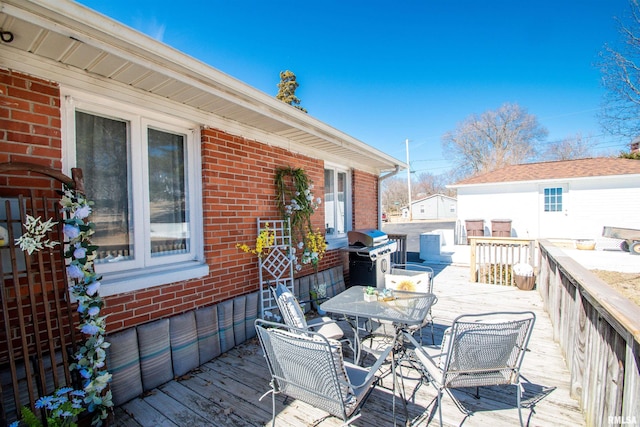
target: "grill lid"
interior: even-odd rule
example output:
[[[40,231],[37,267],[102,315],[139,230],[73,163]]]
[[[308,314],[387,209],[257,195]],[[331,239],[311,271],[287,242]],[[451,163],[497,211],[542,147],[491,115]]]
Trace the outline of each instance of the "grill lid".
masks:
[[[387,242],[388,238],[387,234],[379,230],[375,229],[362,229],[360,230],[356,230],[348,231],[348,242],[350,246],[370,247],[379,245],[383,243]]]

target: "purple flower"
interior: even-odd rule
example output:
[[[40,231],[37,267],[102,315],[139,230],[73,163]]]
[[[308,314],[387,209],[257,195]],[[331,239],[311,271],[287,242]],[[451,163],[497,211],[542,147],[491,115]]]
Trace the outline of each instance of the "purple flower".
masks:
[[[92,306],[87,310],[87,314],[90,316],[95,316],[99,314],[100,310],[100,308],[96,306]]]
[[[78,219],[83,219],[87,217],[91,214],[91,207],[87,205],[83,205],[76,210],[74,214],[74,217]]]
[[[86,248],[83,247],[78,244],[77,244],[75,249],[73,253],[73,256],[77,259],[82,259],[86,257]]]
[[[99,330],[98,326],[91,324],[86,324],[82,326],[81,331],[83,333],[89,335],[94,335],[99,332]]]
[[[67,267],[67,273],[70,278],[77,279],[83,279],[84,277],[84,273],[80,267],[75,264],[72,264]]]
[[[76,226],[71,224],[65,224],[63,227],[63,231],[64,235],[68,237],[70,239],[74,239],[78,237],[80,233],[80,229]]]

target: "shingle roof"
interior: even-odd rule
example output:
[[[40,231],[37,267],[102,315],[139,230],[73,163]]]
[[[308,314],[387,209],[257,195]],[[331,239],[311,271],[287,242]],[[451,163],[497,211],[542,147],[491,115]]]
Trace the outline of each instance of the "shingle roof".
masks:
[[[491,172],[462,180],[452,185],[451,187],[478,184],[545,180],[590,177],[640,174],[640,160],[636,160],[620,158],[589,158],[585,159],[535,163],[511,165]]]

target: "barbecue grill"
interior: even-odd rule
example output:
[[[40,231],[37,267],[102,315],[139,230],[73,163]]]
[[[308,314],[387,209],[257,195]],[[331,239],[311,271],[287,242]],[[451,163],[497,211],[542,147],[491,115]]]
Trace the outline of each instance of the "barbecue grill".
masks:
[[[398,244],[394,241],[389,241],[387,234],[379,230],[373,229],[362,229],[348,232],[348,240],[349,246],[343,250],[349,252],[349,275],[351,285],[356,285],[371,286],[379,288],[385,288],[385,283],[384,275],[390,268],[390,257],[391,253],[396,251]]]

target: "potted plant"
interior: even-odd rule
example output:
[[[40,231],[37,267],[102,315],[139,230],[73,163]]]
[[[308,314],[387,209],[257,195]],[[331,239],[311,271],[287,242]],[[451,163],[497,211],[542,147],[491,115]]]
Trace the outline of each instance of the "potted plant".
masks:
[[[526,263],[520,263],[513,265],[512,269],[514,276],[514,281],[517,287],[522,290],[533,290],[535,283],[535,277],[534,270],[532,266]]]
[[[369,286],[364,289],[364,299],[366,302],[370,302],[377,301],[378,295],[376,288]]]

